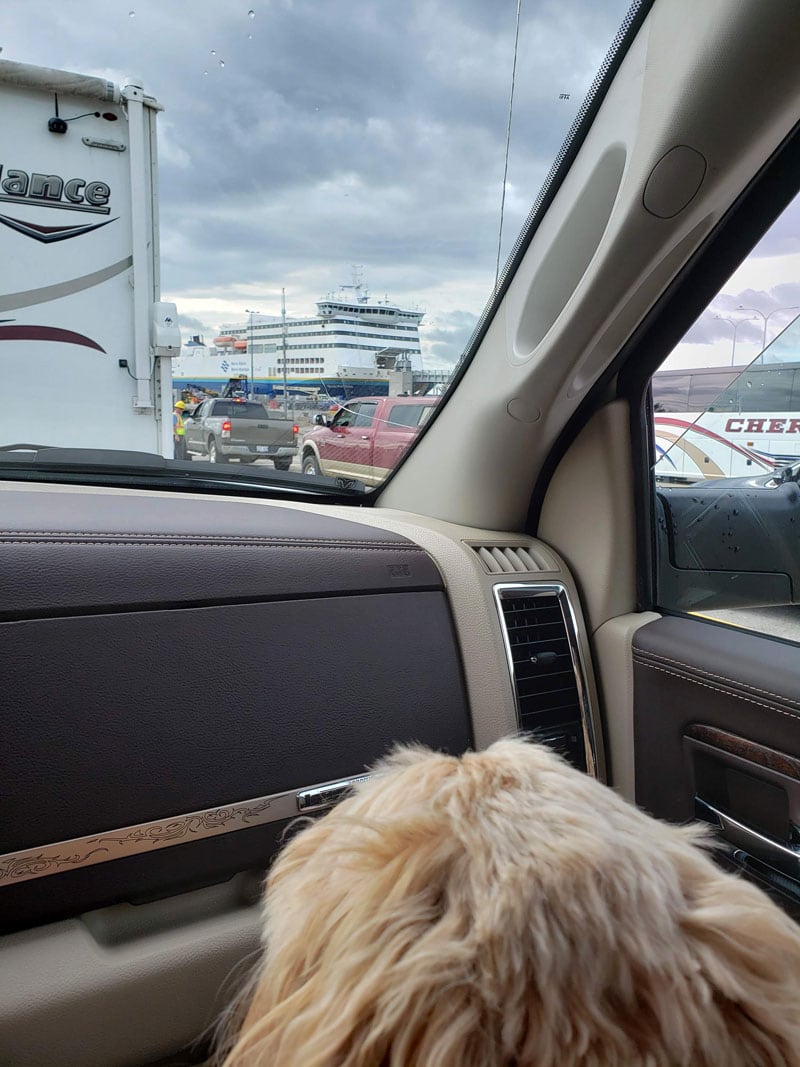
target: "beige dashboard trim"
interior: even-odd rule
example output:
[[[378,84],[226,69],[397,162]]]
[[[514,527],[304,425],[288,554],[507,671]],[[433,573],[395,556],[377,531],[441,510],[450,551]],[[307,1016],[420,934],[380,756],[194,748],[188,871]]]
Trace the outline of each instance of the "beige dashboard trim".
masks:
[[[607,621],[593,635],[594,656],[602,693],[609,763],[608,782],[628,801],[635,803],[634,715],[634,694],[632,642],[637,631],[643,626],[661,617],[655,612],[627,614]]]

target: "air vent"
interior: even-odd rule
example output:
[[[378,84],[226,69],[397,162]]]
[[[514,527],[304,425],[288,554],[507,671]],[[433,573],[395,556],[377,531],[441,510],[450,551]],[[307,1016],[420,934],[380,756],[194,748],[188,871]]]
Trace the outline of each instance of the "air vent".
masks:
[[[559,749],[579,768],[594,770],[594,753],[587,753],[586,738],[592,735],[584,696],[586,689],[581,670],[576,631],[564,586],[552,584],[495,586],[495,592],[505,629],[505,641],[516,697],[520,729]]]
[[[486,571],[491,574],[526,574],[537,573],[554,569],[553,565],[530,546],[518,545],[494,545],[487,544],[472,546]]]

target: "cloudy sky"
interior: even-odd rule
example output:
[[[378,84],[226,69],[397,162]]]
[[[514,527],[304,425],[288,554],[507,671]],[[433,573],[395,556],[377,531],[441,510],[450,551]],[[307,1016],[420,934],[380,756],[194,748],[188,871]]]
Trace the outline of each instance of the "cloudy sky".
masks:
[[[671,368],[723,365],[746,365],[759,355],[766,339],[767,360],[800,362],[800,323],[793,322],[800,313],[800,197],[796,197],[730,278],[664,364]]]
[[[136,75],[166,109],[159,119],[163,293],[177,302],[186,334],[199,331],[212,339],[222,322],[244,321],[244,308],[279,314],[281,286],[285,286],[289,316],[311,315],[315,301],[349,280],[356,263],[373,295],[424,308],[423,355],[429,365],[448,365],[458,358],[491,291],[495,267],[517,0],[244,0],[83,0],[79,6],[58,0],[5,0],[0,15],[2,58],[99,75],[123,85]],[[507,254],[628,6],[628,0],[523,0],[502,253]],[[795,204],[734,277],[671,358],[670,365],[730,363],[734,328],[737,364],[757,354],[764,324],[748,307],[766,314],[800,304],[800,207]],[[778,311],[768,322],[770,338],[794,313]]]
[[[55,0],[6,0],[0,14],[0,44],[6,59],[104,76],[122,85],[136,75],[166,109],[159,119],[163,294],[177,302],[185,330],[213,337],[222,322],[243,321],[245,307],[278,315],[283,285],[290,317],[314,313],[314,302],[351,279],[352,264],[360,265],[372,295],[424,308],[423,355],[432,366],[457,360],[490,293],[495,267],[517,0],[249,0],[84,0],[79,6]],[[537,192],[628,7],[628,0],[523,0],[504,228],[503,259],[510,250]]]

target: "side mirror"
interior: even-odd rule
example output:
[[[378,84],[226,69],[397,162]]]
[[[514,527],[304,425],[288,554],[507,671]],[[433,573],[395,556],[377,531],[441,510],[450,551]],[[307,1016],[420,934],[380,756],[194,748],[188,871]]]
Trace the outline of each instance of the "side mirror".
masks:
[[[323,415],[318,413],[314,417],[313,421],[315,425],[322,426],[320,425],[325,425],[325,421]]]

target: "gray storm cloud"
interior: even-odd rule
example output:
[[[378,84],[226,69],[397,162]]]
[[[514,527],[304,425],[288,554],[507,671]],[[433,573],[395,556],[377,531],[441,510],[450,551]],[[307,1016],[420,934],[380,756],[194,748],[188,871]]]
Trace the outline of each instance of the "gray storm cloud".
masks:
[[[766,324],[768,344],[789,325],[800,312],[800,281],[778,284],[768,290],[745,289],[735,293],[723,292],[718,295],[709,309],[702,314],[683,338],[683,342],[712,345],[722,340],[730,340],[735,327],[737,341],[755,344],[762,343]]]

